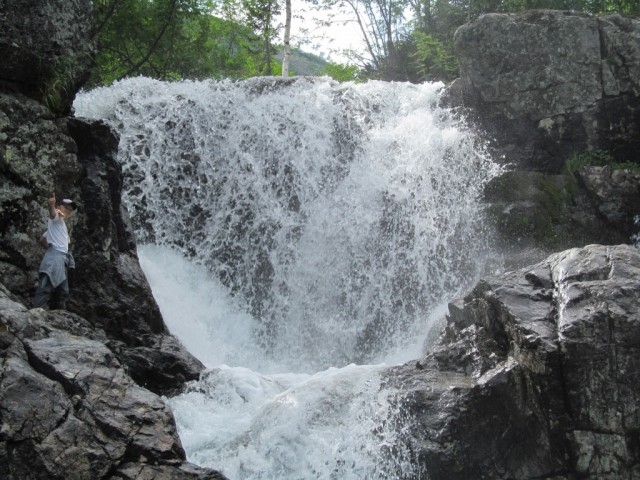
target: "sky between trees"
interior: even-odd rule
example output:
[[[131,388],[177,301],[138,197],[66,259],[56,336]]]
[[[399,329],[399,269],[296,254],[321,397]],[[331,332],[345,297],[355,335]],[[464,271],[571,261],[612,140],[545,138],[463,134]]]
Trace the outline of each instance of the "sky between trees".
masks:
[[[281,75],[285,8],[287,0],[93,0],[99,53],[89,87],[108,84],[125,77],[142,75],[164,80],[218,78],[238,79],[262,75]],[[291,46],[295,49],[322,54],[327,63],[317,74],[328,74],[339,80],[359,80],[376,79],[417,82],[438,80],[449,81],[457,76],[458,68],[453,49],[453,34],[459,26],[483,14],[493,12],[508,13],[540,8],[548,8],[597,14],[617,12],[640,16],[640,1],[636,0],[292,0]]]

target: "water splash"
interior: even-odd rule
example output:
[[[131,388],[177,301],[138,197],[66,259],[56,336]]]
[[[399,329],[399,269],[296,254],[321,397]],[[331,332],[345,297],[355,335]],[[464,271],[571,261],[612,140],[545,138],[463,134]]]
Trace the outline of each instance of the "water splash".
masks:
[[[171,406],[182,412],[181,421],[191,435],[184,435],[182,439],[186,449],[197,452],[190,459],[196,463],[214,468],[224,466],[225,474],[233,478],[325,478],[348,479],[379,478],[376,473],[385,462],[380,444],[394,442],[381,428],[389,414],[386,396],[380,389],[379,368],[352,365],[339,369],[332,368],[303,379],[292,379],[287,375],[264,377],[250,370],[234,369],[214,369],[198,385],[197,390],[175,400]],[[244,413],[239,421],[244,428],[229,430],[228,418],[240,410]],[[194,398],[199,398],[201,408],[193,408]],[[209,398],[216,398],[217,402],[210,402]],[[203,421],[208,428],[202,428]]]
[[[75,105],[78,115],[107,119],[121,134],[119,155],[125,175],[124,202],[132,217],[139,242],[174,246],[213,272],[259,323],[254,339],[264,352],[290,370],[313,371],[331,366],[375,362],[390,352],[416,343],[426,330],[428,313],[474,278],[483,247],[478,196],[497,168],[479,148],[473,136],[448,110],[437,107],[441,84],[416,85],[376,82],[340,85],[326,79],[287,80],[268,78],[239,83],[215,82],[162,83],[146,79],[131,80],[80,95]]]
[[[121,134],[119,158],[124,170],[124,203],[130,213],[139,244],[140,260],[168,326],[210,369],[207,375],[171,402],[189,461],[219,469],[233,479],[334,478],[420,478],[420,470],[400,439],[406,419],[379,379],[385,365],[419,357],[432,320],[441,318],[445,302],[476,279],[487,244],[479,198],[486,183],[499,172],[467,127],[451,111],[438,107],[441,86],[371,82],[361,85],[336,83],[327,79],[254,79],[244,82],[160,82],[139,78],[77,95],[76,115],[106,120]]]

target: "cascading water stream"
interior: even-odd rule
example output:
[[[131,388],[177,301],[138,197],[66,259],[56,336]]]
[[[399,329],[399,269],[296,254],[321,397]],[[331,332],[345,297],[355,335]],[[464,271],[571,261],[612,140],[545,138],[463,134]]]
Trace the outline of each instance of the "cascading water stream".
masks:
[[[211,370],[185,394],[169,400],[178,421],[181,438],[191,461],[221,470],[231,478],[389,478],[415,475],[409,453],[397,448],[399,431],[390,429],[392,410],[379,378],[384,366],[420,356],[432,320],[443,314],[443,304],[477,277],[487,247],[478,199],[484,186],[499,170],[478,145],[472,134],[451,111],[438,107],[441,86],[370,82],[364,85],[338,84],[327,79],[254,79],[243,82],[160,82],[139,78],[80,94],[75,102],[76,115],[107,120],[121,135],[119,154],[125,179],[123,196],[137,234],[141,262],[169,328]]]

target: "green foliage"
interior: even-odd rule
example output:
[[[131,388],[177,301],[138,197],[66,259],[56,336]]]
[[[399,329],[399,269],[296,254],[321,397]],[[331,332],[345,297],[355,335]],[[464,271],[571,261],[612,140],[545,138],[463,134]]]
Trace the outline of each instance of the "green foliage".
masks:
[[[614,156],[609,152],[602,150],[596,149],[572,154],[566,159],[564,168],[566,173],[571,176],[574,177],[579,168],[583,166],[606,166],[608,165],[615,169],[640,169],[640,164],[632,162],[616,162]]]
[[[100,50],[95,59],[96,68],[86,87],[110,83],[128,76],[143,75],[160,79],[244,78],[259,75],[274,75],[281,71],[281,64],[275,59],[277,51],[273,43],[278,32],[277,18],[282,2],[278,0],[93,0],[94,14]],[[362,58],[357,60],[361,70],[347,65],[328,65],[323,73],[341,81],[370,78],[409,81],[439,80],[450,81],[458,75],[458,66],[453,51],[453,34],[459,26],[481,14],[493,12],[515,12],[538,8],[564,9],[596,14],[616,12],[640,15],[640,1],[634,0],[398,0],[376,2],[370,0],[308,0],[328,8],[358,8],[363,20],[376,29],[369,32],[374,58],[368,63]],[[43,94],[54,111],[64,96],[55,94],[67,90],[64,72],[58,74]]]
[[[186,0],[94,0],[94,14],[99,30],[99,53],[96,58],[97,69],[89,84],[108,83],[128,76],[145,75],[163,79],[171,74],[166,65],[171,56],[172,41],[180,32],[180,12],[183,7],[187,13],[191,10]]]
[[[415,40],[416,50],[413,56],[418,66],[417,68],[422,80],[434,81],[439,80],[449,80],[457,77],[458,73],[458,62],[452,51],[453,44],[438,40],[432,35],[417,30],[412,33]]]
[[[329,76],[335,80],[341,82],[354,81],[358,81],[359,68],[354,65],[349,65],[330,62],[327,62],[320,72],[320,75],[325,75]]]
[[[620,13],[630,15],[640,16],[640,2],[637,0],[594,0],[585,2],[592,5],[593,13]]]
[[[258,34],[262,41],[261,64],[258,70],[267,75],[277,74],[273,69],[273,59],[274,51],[272,43],[277,34],[277,30],[274,25],[276,17],[280,12],[280,8],[277,0],[242,0],[242,6],[246,14],[246,22],[250,29]]]
[[[265,27],[255,18],[249,18],[239,13],[246,6],[267,5],[269,1],[229,0],[220,2],[209,0],[94,0],[94,10],[98,31],[100,48],[96,60],[96,67],[87,87],[106,84],[130,76],[142,75],[163,80],[217,78],[241,78],[278,72],[281,68],[271,56],[265,54],[265,48],[272,49],[271,42],[274,31],[270,30],[263,37],[264,31],[254,32],[253,27],[260,28]],[[229,19],[213,15],[212,8],[223,6],[215,10]],[[253,13],[259,16],[260,10],[253,9]]]
[[[614,160],[612,155],[608,152],[601,150],[590,150],[579,153],[574,153],[567,158],[564,166],[566,173],[572,176],[576,173],[581,166],[602,166],[612,164]]]
[[[468,0],[462,2],[452,1],[446,3],[456,4],[461,8],[466,9],[470,17],[475,17],[487,13],[511,13],[529,10],[542,9],[563,10],[595,14],[610,13],[620,13],[630,15],[638,15],[640,12],[640,3],[636,0]]]
[[[77,67],[69,61],[60,61],[54,67],[51,75],[47,82],[41,86],[40,93],[43,102],[52,113],[56,115],[63,114],[69,108],[70,102],[76,90],[75,86],[77,71]]]
[[[241,78],[259,74],[260,67],[255,64],[255,60],[258,55],[256,52],[260,50],[260,39],[249,29],[229,21],[208,15],[203,15],[183,24],[183,32],[186,41],[178,43],[175,48],[181,53],[171,67],[183,78],[199,79],[206,78]]]

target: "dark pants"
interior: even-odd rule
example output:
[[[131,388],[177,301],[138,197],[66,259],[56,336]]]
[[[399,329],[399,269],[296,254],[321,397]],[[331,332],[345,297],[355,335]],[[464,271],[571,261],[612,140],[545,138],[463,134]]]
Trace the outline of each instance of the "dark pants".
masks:
[[[53,296],[53,299],[58,301],[53,303],[53,308],[56,308],[66,310],[66,303],[70,295],[69,290],[68,277],[61,284],[54,288],[52,283],[48,275],[44,273],[40,273],[39,282],[32,304],[33,308],[43,308],[48,309],[51,307],[50,302]]]

